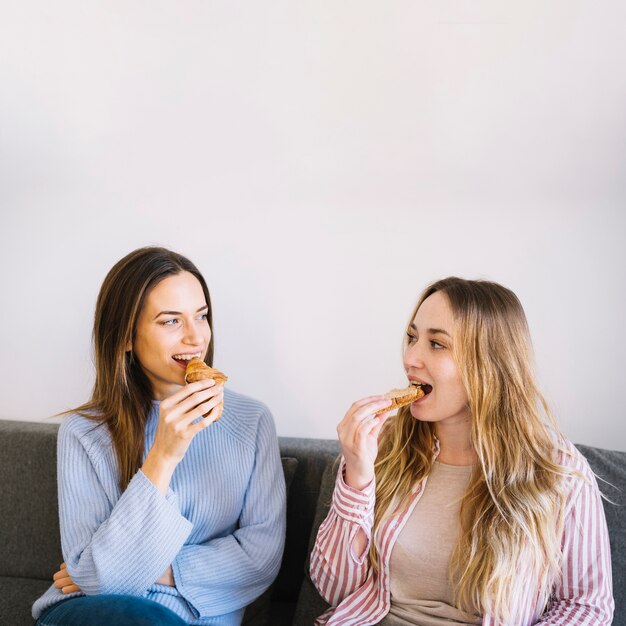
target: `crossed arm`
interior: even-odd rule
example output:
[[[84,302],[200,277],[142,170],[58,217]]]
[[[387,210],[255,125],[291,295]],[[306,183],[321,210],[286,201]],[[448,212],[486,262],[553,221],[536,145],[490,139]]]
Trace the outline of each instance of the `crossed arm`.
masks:
[[[62,543],[65,561],[54,576],[54,586],[66,594],[82,592],[87,595],[110,593],[143,595],[154,583],[176,587],[197,615],[217,615],[241,608],[258,596],[272,581],[278,571],[284,542],[285,489],[277,442],[271,417],[267,411],[259,420],[253,466],[237,525],[232,534],[213,538],[200,544],[186,543],[193,526],[179,511],[177,494],[169,488],[164,495],[141,469],[133,478],[124,492],[118,496],[103,478],[102,465],[105,461],[100,451],[85,448],[79,437],[69,430],[62,430],[59,439],[59,489]],[[230,593],[224,593],[224,584],[230,584]]]

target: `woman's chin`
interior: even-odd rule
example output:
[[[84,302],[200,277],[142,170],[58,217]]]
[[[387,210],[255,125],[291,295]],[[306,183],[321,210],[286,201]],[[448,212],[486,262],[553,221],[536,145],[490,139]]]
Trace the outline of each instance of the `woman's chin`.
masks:
[[[410,412],[413,418],[414,418],[418,420],[422,419],[420,411],[418,405],[417,407],[414,403],[410,405]]]
[[[420,421],[431,421],[421,406],[420,407],[418,403],[414,403],[410,405],[410,412],[413,418]]]

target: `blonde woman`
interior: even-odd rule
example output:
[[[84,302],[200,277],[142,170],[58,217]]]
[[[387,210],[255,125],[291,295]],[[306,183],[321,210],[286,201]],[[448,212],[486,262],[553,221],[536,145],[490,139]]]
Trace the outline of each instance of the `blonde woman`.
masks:
[[[311,559],[311,579],[331,607],[316,623],[331,626],[418,626],[471,625],[610,625],[613,613],[610,550],[605,518],[597,484],[584,458],[556,427],[535,381],[527,323],[520,302],[511,291],[495,283],[448,278],[429,285],[420,298],[407,329],[404,364],[409,383],[422,384],[427,394],[391,418],[389,412],[374,415],[390,403],[379,395],[355,402],[337,428],[343,455],[329,514],[320,528]]]

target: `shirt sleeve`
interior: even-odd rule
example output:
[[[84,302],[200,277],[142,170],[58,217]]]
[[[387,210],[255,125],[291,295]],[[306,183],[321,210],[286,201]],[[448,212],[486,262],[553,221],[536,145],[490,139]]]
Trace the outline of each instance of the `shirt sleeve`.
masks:
[[[356,490],[347,485],[344,480],[345,461],[342,460],[337,476],[330,509],[327,517],[320,526],[311,556],[310,572],[312,581],[323,598],[332,606],[336,606],[345,598],[365,583],[370,569],[369,552],[374,517],[375,485],[374,480],[362,490]],[[357,554],[354,549],[354,543],[358,533],[364,533],[366,541],[363,549]]]
[[[230,535],[212,539],[202,544],[183,546],[172,563],[176,586],[180,594],[185,598],[196,618],[224,614],[246,606],[265,591],[275,578],[279,570],[285,541],[286,491],[275,428],[270,413],[265,409],[260,419],[257,432],[255,457],[237,529]]]
[[[85,595],[112,594],[142,595],[166,570],[190,533],[193,525],[180,514],[176,496],[172,491],[164,497],[140,470],[115,503],[100,480],[95,464],[106,463],[102,450],[88,451],[80,437],[64,424],[58,434],[58,482],[60,523],[62,551],[70,575]],[[117,480],[108,467],[105,472],[112,482]]]
[[[551,607],[536,623],[545,626],[571,626],[592,624],[596,626],[609,626],[612,622],[614,608],[609,537],[600,492],[591,470],[587,466],[581,468],[585,477],[582,481],[582,485],[572,497],[565,523],[562,545],[563,554],[562,575],[555,585]]]

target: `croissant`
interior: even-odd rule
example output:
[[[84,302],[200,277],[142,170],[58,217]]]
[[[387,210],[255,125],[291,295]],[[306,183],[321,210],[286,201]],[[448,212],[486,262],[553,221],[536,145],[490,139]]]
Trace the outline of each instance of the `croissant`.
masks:
[[[390,406],[380,410],[374,414],[377,415],[398,409],[422,398],[426,394],[421,385],[410,385],[409,387],[401,389],[393,389],[384,395],[385,398],[393,402]]]
[[[198,357],[193,357],[186,366],[185,379],[185,383],[191,383],[206,379],[213,379],[217,385],[225,383],[229,377],[217,369],[208,366]],[[221,416],[223,411],[223,402],[219,406],[218,416],[215,419],[216,422]]]

